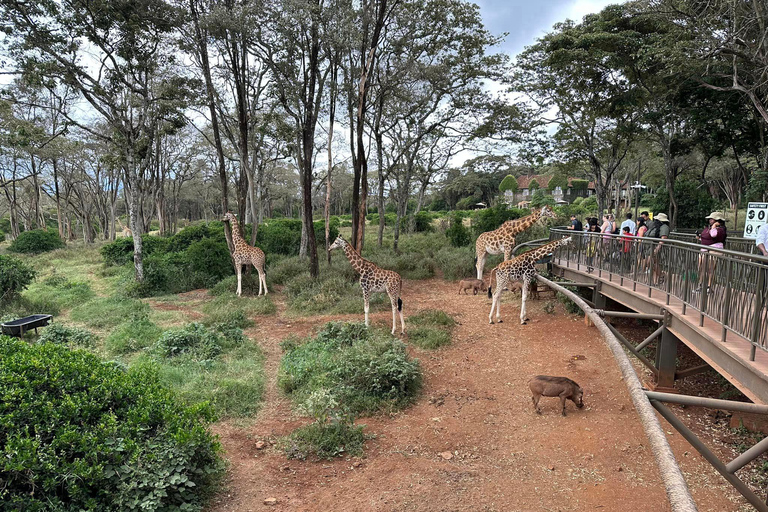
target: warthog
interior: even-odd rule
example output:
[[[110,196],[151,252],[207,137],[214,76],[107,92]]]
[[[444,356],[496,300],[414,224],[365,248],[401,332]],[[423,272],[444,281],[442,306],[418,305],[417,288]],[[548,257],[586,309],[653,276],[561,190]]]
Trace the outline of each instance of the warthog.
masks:
[[[569,399],[575,403],[578,408],[583,408],[583,390],[578,384],[570,379],[562,377],[538,375],[532,378],[529,382],[529,387],[532,393],[533,404],[537,414],[541,414],[541,410],[538,405],[539,401],[542,396],[551,397],[559,397],[563,416],[566,416],[566,399]]]
[[[483,280],[477,279],[464,279],[460,281],[459,294],[463,291],[466,293],[467,290],[473,290],[473,294],[477,295],[478,291],[486,291],[487,288]]]

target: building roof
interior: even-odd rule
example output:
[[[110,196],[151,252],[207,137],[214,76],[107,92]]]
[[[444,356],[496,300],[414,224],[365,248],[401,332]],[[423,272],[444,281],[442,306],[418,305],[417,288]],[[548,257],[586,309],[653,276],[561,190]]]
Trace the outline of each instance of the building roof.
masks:
[[[541,175],[532,175],[528,176],[522,176],[517,178],[519,190],[528,189],[531,181],[535,179],[539,185],[541,189],[546,189],[553,176]],[[568,186],[572,188],[572,181],[580,178],[568,177]],[[588,182],[588,189],[594,190],[595,186],[593,181]]]

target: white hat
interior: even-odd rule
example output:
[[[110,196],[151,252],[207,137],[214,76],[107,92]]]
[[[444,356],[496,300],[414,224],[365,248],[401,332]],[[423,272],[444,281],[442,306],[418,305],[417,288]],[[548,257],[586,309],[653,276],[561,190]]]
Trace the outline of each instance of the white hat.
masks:
[[[653,218],[657,219],[662,222],[669,222],[669,220],[666,214],[662,213],[659,213]]]
[[[725,221],[725,219],[722,213],[723,212],[715,211],[709,214],[705,219],[710,219]]]

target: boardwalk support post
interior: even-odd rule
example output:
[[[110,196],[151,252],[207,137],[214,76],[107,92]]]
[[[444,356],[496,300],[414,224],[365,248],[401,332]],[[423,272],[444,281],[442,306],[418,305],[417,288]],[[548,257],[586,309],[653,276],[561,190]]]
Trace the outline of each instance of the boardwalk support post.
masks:
[[[654,390],[673,392],[675,391],[675,378],[678,344],[678,340],[676,336],[670,332],[667,327],[669,314],[665,312],[665,318],[662,324],[662,328],[661,337],[656,349],[656,354],[655,365],[658,371],[653,386]]]

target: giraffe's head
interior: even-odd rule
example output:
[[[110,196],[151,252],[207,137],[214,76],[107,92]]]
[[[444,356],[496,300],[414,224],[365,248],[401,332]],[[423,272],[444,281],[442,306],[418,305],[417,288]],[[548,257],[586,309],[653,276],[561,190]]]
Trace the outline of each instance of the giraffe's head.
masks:
[[[344,246],[348,243],[343,238],[341,235],[338,235],[334,242],[330,245],[329,250],[333,250],[339,248],[344,248]]]
[[[221,220],[223,222],[230,222],[234,220],[236,222],[237,219],[236,218],[231,212],[227,212]]]
[[[546,205],[541,208],[540,214],[540,218],[554,218],[556,215],[554,211],[550,205]]]

